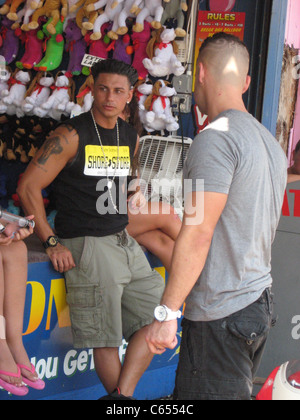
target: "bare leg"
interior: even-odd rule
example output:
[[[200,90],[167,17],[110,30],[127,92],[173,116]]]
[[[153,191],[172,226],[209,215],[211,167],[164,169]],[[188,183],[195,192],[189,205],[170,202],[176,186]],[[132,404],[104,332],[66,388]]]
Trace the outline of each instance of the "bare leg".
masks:
[[[118,348],[98,348],[94,350],[94,358],[96,370],[98,376],[106,390],[110,394],[117,388],[121,371],[121,364],[119,359],[119,355]]]
[[[152,231],[159,229],[175,241],[177,238],[181,229],[182,225],[181,221],[179,217],[175,212],[173,207],[165,203],[155,203],[151,202],[136,215],[131,213],[130,211],[128,212],[129,218],[129,224],[127,228],[129,234],[134,238],[142,234],[147,232]]]
[[[108,393],[112,393],[118,386],[123,396],[132,396],[137,385],[137,384],[151,362],[153,355],[149,350],[145,338],[148,327],[145,327],[133,335],[128,346],[123,367],[121,365],[119,358],[118,348],[104,348],[94,349],[94,356],[96,371],[103,385]]]
[[[160,230],[153,230],[155,231],[150,231],[140,235],[135,238],[138,243],[143,246],[160,259],[167,271],[170,272],[173,254],[175,245],[175,241],[168,236]]]
[[[12,355],[8,345],[6,339],[0,339],[0,370],[7,372],[10,372],[16,374],[18,371],[15,360]],[[2,251],[5,247],[3,245],[0,249],[0,315],[5,316],[4,308],[5,292],[4,273],[3,266]],[[22,385],[22,379],[17,379],[13,377],[9,377],[5,375],[0,375],[3,380],[14,385]]]
[[[5,284],[5,291],[4,312],[6,320],[6,326],[7,342],[13,357],[16,363],[25,365],[29,368],[31,365],[27,353],[24,347],[22,337],[24,312],[26,292],[27,274],[27,250],[26,245],[22,242],[11,243],[10,247],[2,247],[1,251],[3,259],[3,265]],[[38,377],[22,369],[22,374],[32,380]]]
[[[138,383],[142,376],[149,366],[153,358],[153,354],[150,352],[145,338],[147,333],[148,327],[144,327],[133,335],[128,346],[123,367],[121,373],[118,386],[122,394],[126,396],[132,396]]]

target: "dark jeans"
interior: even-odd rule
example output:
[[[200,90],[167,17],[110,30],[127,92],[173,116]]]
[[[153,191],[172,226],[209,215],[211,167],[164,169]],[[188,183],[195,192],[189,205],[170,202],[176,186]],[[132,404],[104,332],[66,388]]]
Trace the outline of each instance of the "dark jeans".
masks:
[[[253,382],[261,361],[270,329],[273,324],[273,297],[269,288],[267,289],[256,303],[224,319],[211,322],[194,322],[184,319],[182,323],[183,331],[179,363],[177,373],[174,395],[174,399],[181,400],[250,400],[253,387]]]

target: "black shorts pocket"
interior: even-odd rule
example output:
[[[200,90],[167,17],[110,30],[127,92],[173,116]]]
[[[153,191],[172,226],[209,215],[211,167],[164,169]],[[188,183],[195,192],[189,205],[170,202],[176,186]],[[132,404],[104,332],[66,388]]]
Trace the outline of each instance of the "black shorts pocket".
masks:
[[[270,329],[270,325],[260,323],[260,322],[253,320],[228,320],[227,323],[227,327],[230,332],[236,337],[244,341],[249,345],[258,342],[261,338],[265,338],[268,333]]]

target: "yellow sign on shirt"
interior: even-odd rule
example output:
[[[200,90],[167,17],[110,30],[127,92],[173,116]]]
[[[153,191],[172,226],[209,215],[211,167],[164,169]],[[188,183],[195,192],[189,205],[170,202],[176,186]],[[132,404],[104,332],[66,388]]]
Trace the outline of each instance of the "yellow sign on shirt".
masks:
[[[104,146],[102,151],[101,146],[87,145],[85,148],[85,162],[84,175],[91,176],[104,177],[108,176],[109,177],[125,177],[130,175],[130,169],[131,165],[130,156],[130,150],[128,146],[123,146],[119,147],[119,158],[118,155],[118,146]]]

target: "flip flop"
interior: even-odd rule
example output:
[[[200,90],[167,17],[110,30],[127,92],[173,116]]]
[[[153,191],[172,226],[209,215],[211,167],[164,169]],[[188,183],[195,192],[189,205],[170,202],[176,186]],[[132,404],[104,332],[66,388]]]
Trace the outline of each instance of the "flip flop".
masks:
[[[7,382],[0,378],[0,387],[1,387],[8,392],[16,396],[18,396],[22,397],[27,395],[29,391],[27,387],[23,386],[18,387]],[[18,368],[18,372],[17,374],[3,371],[0,371],[0,374],[3,375],[10,377],[19,378],[17,379],[21,378],[21,371],[19,367]]]
[[[44,389],[46,385],[45,382],[40,379],[35,380],[37,381],[32,381],[27,378],[23,375],[23,382],[30,387],[36,390],[42,390]],[[31,363],[31,368],[28,368],[26,365],[18,364],[17,365],[19,369],[23,369],[33,374],[35,373],[35,368]]]

